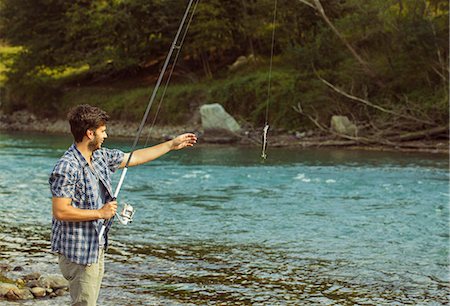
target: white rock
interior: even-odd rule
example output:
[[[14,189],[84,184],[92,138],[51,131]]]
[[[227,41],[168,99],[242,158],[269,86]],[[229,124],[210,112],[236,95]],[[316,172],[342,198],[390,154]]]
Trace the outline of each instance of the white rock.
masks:
[[[231,115],[226,112],[222,105],[216,103],[214,104],[207,104],[200,107],[200,112],[201,116],[202,126],[205,131],[210,130],[224,130],[229,131],[235,133],[240,131],[241,127],[237,122]]]
[[[46,294],[46,289],[41,287],[35,287],[31,289],[32,294],[36,297],[44,297]]]
[[[358,130],[355,124],[354,124],[345,116],[336,116],[336,115],[331,117],[331,129],[336,132],[340,134],[342,134],[350,136],[356,136]]]
[[[51,288],[55,290],[57,289],[64,288],[68,287],[69,285],[68,281],[62,276],[60,275],[49,275],[45,276],[40,276],[39,281],[40,287],[47,288]]]

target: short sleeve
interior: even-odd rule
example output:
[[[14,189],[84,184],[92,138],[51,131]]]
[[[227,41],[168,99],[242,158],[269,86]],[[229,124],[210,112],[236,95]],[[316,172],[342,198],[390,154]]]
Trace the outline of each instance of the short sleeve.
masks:
[[[77,173],[75,168],[71,166],[68,161],[59,161],[56,165],[51,174],[49,179],[50,189],[53,197],[68,198],[74,198],[75,192],[75,188],[77,177]]]
[[[118,169],[124,158],[125,153],[119,150],[115,149],[105,149],[105,153],[107,165],[111,172],[115,172]]]

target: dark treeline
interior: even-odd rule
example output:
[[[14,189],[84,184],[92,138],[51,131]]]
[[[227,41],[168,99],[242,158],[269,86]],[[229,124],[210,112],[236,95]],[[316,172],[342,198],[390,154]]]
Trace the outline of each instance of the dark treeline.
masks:
[[[294,128],[304,122],[321,129],[325,128],[331,114],[347,115],[360,124],[382,129],[391,127],[407,131],[425,130],[447,125],[448,117],[448,0],[278,0],[275,45],[273,98],[278,102],[271,105],[274,119],[280,127]],[[6,86],[6,102],[1,105],[7,111],[25,108],[48,115],[61,109],[61,96],[76,84],[86,86],[157,74],[178,26],[188,1],[174,0],[0,0],[0,37],[7,45],[23,47],[9,63]],[[214,98],[253,124],[261,124],[266,92],[268,60],[271,49],[272,22],[275,1],[271,0],[201,0],[199,4],[183,48],[182,57],[176,72],[184,77],[174,81],[196,83],[224,80],[223,92],[207,92],[208,98]],[[231,72],[229,66],[240,56],[254,55],[255,61]],[[81,73],[58,77],[69,68],[89,67]]]

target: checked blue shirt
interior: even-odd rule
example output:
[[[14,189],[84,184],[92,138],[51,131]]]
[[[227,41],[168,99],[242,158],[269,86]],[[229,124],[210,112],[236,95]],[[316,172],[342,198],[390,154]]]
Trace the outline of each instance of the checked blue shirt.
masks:
[[[103,184],[106,190],[106,202],[112,201],[111,174],[116,171],[123,160],[124,154],[122,151],[103,148],[93,152],[92,161],[93,171],[87,162],[75,145],[74,143],[60,159],[55,166],[50,176],[49,181],[51,192],[53,197],[67,198],[72,198],[72,206],[81,209],[100,209],[102,205],[99,201],[100,191],[99,184]],[[59,253],[65,256],[71,261],[78,264],[87,265],[98,262],[99,248],[99,231],[101,224],[99,220],[78,222],[59,221],[53,217],[52,224],[52,232],[51,239],[52,251]],[[107,234],[112,223],[109,223],[105,231],[105,248],[107,245]]]

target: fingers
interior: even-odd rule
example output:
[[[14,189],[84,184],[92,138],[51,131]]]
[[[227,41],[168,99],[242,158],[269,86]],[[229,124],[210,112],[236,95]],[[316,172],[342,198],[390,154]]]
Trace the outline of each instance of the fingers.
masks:
[[[116,201],[112,201],[107,203],[101,208],[103,219],[109,219],[113,217],[116,213],[117,209],[117,203]]]
[[[182,135],[183,136],[183,140],[189,144],[195,144],[197,142],[197,138],[195,134],[191,133],[187,133]]]
[[[180,135],[174,139],[174,144],[173,149],[177,149],[175,150],[181,149],[187,147],[191,147],[195,144],[197,143],[197,138],[195,134],[191,133],[186,133],[181,135]]]

